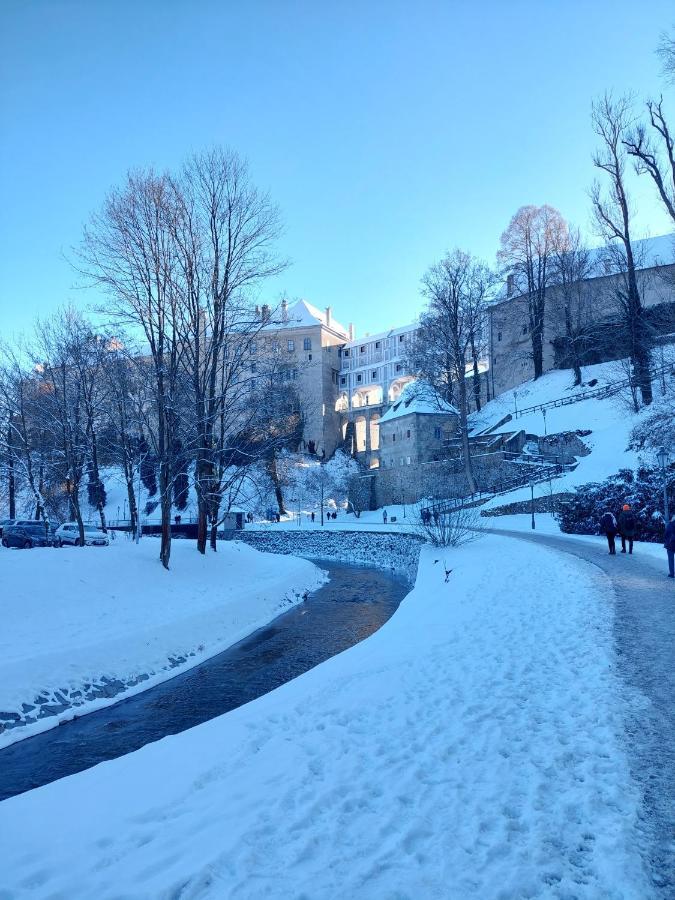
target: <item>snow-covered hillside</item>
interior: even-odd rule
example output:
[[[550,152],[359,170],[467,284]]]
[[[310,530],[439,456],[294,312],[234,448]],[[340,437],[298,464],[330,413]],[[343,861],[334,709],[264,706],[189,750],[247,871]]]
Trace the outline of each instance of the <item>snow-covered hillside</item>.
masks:
[[[634,414],[626,391],[608,398],[583,400],[563,406],[547,409],[545,417],[541,409],[515,418],[515,411],[569,397],[625,380],[626,376],[625,368],[621,363],[611,362],[583,367],[583,381],[581,387],[574,388],[572,370],[558,370],[549,372],[536,381],[529,381],[500,395],[470,417],[470,423],[475,433],[491,428],[509,414],[513,416],[512,420],[495,429],[493,433],[504,433],[522,429],[528,434],[540,436],[579,431],[591,431],[583,440],[591,453],[580,458],[575,470],[553,480],[552,487],[555,492],[570,490],[579,485],[604,479],[623,468],[636,468],[640,461],[638,453],[628,447],[631,432],[644,413]],[[530,496],[529,487],[510,493],[507,500],[520,500]],[[547,495],[550,487],[546,484],[535,486],[535,496]],[[674,390],[672,377],[667,376],[666,387],[670,393]],[[675,360],[675,348],[667,348],[667,359]],[[661,391],[661,384],[655,381],[654,390],[658,396]],[[499,503],[508,502],[501,496]]]
[[[0,733],[0,746],[57,724],[59,720],[108,704],[178,673],[229,646],[271,620],[325,580],[324,572],[305,559],[261,553],[241,543],[222,543],[217,554],[199,555],[193,542],[175,541],[172,548],[172,569],[167,573],[157,560],[159,541],[145,537],[137,546],[122,537],[106,548],[35,549],[30,551],[0,550],[0,570],[2,577],[3,624],[0,635],[0,719],[17,718],[21,723]],[[38,718],[43,709],[50,715]]]

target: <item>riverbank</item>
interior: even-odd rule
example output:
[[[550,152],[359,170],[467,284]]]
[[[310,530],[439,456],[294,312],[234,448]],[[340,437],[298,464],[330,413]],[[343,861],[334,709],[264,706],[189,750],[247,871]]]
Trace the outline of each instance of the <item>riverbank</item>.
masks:
[[[137,545],[121,539],[105,548],[46,548],[27,551],[0,550],[3,591],[3,619],[0,631],[0,748],[73,717],[103,707],[159,683],[230,646],[302,600],[303,595],[324,583],[324,573],[307,560],[263,553],[240,543],[222,543],[217,554],[198,555],[193,542],[173,541],[171,571],[163,570],[157,559],[159,542],[147,537]]]
[[[637,698],[627,695],[615,673],[612,593],[598,568],[523,541],[489,535],[456,550],[423,550],[417,584],[393,616],[376,634],[277,690],[230,713],[124,757],[0,803],[4,887],[14,898],[37,885],[39,894],[83,898],[186,896],[209,898],[359,897],[492,898],[508,897],[649,898],[652,894],[639,852],[640,798],[630,775],[623,739],[623,713]]]

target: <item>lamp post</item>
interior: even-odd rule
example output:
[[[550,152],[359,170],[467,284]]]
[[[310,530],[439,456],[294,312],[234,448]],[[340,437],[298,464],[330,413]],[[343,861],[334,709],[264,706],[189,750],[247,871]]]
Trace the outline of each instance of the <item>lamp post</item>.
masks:
[[[534,531],[535,527],[535,522],[534,499],[534,481],[530,479],[531,499],[531,527]]]
[[[547,435],[546,412],[546,411],[545,407],[542,410],[544,425],[545,438]]]
[[[661,469],[663,480],[664,511],[665,517],[665,521],[667,524],[670,518],[669,509],[668,490],[666,472],[666,463],[667,465],[669,455],[665,447],[661,447],[657,454],[657,459]]]

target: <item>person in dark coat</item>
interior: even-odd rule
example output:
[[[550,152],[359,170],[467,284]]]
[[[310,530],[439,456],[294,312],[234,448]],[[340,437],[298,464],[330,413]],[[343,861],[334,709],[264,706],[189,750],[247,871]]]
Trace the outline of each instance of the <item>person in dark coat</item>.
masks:
[[[385,525],[387,524],[388,516],[386,509],[383,511],[382,517],[383,515],[383,522]]]
[[[668,566],[669,570],[668,577],[673,578],[675,577],[675,512],[666,526],[664,538],[664,546],[667,552],[668,560]]]
[[[602,516],[600,520],[600,530],[606,535],[610,555],[616,555],[615,538],[618,529],[616,519],[613,513],[608,510]]]
[[[621,536],[622,548],[621,552],[626,554],[626,543],[628,543],[629,551],[631,555],[633,551],[633,543],[637,524],[635,516],[629,504],[624,504],[618,520],[618,524],[619,532]]]

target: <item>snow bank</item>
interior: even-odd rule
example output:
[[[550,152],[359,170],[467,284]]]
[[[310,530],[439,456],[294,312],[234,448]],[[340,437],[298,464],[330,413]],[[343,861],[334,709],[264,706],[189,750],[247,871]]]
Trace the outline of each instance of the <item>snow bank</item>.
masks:
[[[302,599],[303,592],[316,588],[325,578],[324,573],[306,560],[266,555],[242,544],[222,544],[217,554],[198,555],[193,542],[173,542],[171,572],[163,570],[157,559],[159,542],[147,537],[137,545],[120,539],[107,548],[36,549],[29,551],[0,550],[0,576],[3,599],[3,621],[0,642],[0,746],[57,724],[61,720],[102,706],[168,678],[236,642]]]
[[[424,550],[416,587],[390,621],[370,638],[262,698],[196,728],[0,804],[0,831],[3,835],[3,883],[7,896],[97,897],[312,898],[552,898],[643,900],[652,895],[636,848],[639,802],[622,747],[621,688],[612,666],[612,598],[606,581],[595,567],[528,543],[490,535],[455,551]]]

